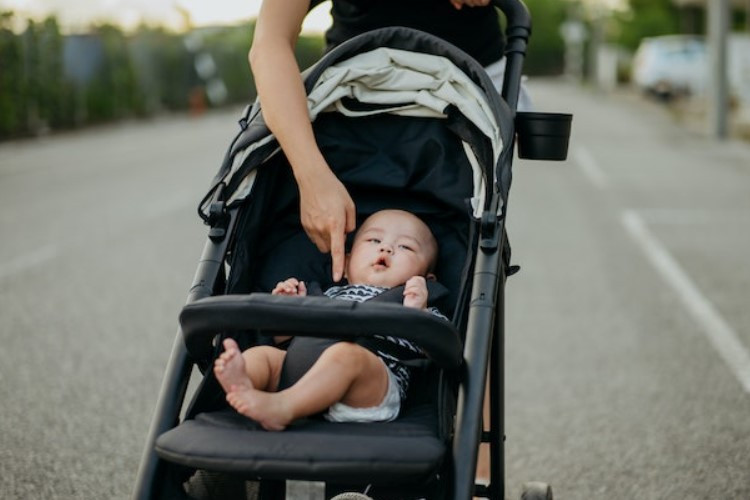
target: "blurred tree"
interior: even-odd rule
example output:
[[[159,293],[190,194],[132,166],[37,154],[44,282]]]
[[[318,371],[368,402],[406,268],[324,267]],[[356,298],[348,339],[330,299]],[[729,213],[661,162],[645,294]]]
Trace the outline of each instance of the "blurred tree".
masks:
[[[635,50],[642,38],[680,32],[680,19],[678,9],[672,0],[629,0],[629,9],[622,11],[615,11],[614,20],[618,28],[616,32],[616,42],[631,50]]]
[[[138,28],[131,42],[131,52],[140,90],[144,100],[144,110],[147,114],[161,111],[162,109],[173,110],[182,110],[186,108],[191,85],[191,57],[182,40],[182,36],[168,32],[163,28],[143,25]]]
[[[252,101],[256,94],[253,77],[249,67],[247,55],[254,32],[255,22],[248,22],[237,26],[227,27],[204,36],[204,46],[213,57],[219,78],[223,81],[228,93],[227,102],[236,103],[243,103]]]
[[[256,93],[253,76],[249,66],[247,55],[252,41],[255,27],[254,20],[245,24],[214,30],[205,34],[203,38],[204,48],[212,55],[217,67],[217,73],[223,81],[228,91],[227,103],[240,103],[249,102],[255,99]],[[303,35],[299,37],[295,50],[295,54],[300,68],[304,69],[312,65],[322,56],[324,49],[324,41],[322,35]]]
[[[23,83],[24,65],[24,58],[22,41],[20,36],[13,32],[12,25],[14,20],[13,12],[0,12],[0,138],[15,135],[25,128],[26,96]]]
[[[108,24],[104,24],[94,28],[94,32],[102,41],[104,52],[104,58],[95,78],[87,86],[85,93],[87,120],[95,122],[117,119],[135,115],[145,115],[145,100],[138,84],[124,34],[118,27]]]
[[[566,16],[566,2],[558,0],[524,0],[532,16],[532,34],[529,44],[526,60],[524,64],[524,72],[530,75],[557,75],[562,73],[564,65],[564,42],[562,38],[560,28]]]
[[[325,42],[322,35],[301,35],[298,40],[295,50],[296,59],[301,70],[304,70],[316,63],[320,59],[324,52],[325,46]]]
[[[35,94],[33,96],[41,126],[46,127],[59,128],[73,125],[75,93],[72,85],[65,77],[62,58],[63,50],[63,40],[56,17],[49,17],[36,27],[36,37],[34,62],[37,66],[32,70]]]

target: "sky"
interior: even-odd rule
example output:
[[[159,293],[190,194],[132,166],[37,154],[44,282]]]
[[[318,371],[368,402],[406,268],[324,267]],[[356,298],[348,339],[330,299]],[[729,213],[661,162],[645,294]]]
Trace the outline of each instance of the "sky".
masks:
[[[94,21],[107,21],[114,22],[126,28],[132,28],[142,21],[155,22],[177,29],[184,26],[184,17],[180,12],[182,8],[189,13],[193,25],[228,24],[256,17],[262,0],[0,0],[0,10],[12,10],[22,17],[40,18],[50,14],[56,14],[58,21],[68,29],[84,28]],[[327,3],[313,10],[307,17],[303,30],[309,32],[322,32],[330,22],[328,12],[330,5]]]

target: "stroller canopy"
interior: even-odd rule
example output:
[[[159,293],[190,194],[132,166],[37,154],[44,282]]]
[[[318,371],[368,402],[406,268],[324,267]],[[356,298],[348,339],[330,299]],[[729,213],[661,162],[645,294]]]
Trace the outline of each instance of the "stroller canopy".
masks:
[[[510,182],[510,172],[498,171],[505,144],[511,144],[512,114],[479,63],[451,44],[425,33],[407,27],[386,28],[361,35],[334,49],[305,73],[305,85],[308,92],[308,108],[312,122],[322,113],[334,111],[347,116],[364,116],[384,113],[420,117],[432,117],[451,121],[451,127],[460,137],[473,172],[473,196],[471,201],[474,217],[479,218],[487,206],[493,184],[500,190],[501,200],[505,200]],[[223,199],[234,205],[242,202],[250,194],[255,178],[255,168],[280,151],[278,145],[259,115],[261,107],[257,101],[242,124],[245,128],[237,137],[200,208],[201,217],[208,218],[208,205],[218,187],[223,187]]]

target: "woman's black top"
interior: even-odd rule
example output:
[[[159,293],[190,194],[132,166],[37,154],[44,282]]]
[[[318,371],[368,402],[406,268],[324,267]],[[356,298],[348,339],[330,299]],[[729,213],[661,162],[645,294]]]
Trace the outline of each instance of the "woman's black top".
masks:
[[[488,65],[498,60],[503,56],[504,42],[497,11],[494,7],[464,7],[457,11],[448,0],[333,0],[331,11],[333,25],[326,33],[326,41],[329,50],[334,46],[357,35],[374,29],[391,26],[403,26],[424,31],[439,37],[462,49],[484,66]]]

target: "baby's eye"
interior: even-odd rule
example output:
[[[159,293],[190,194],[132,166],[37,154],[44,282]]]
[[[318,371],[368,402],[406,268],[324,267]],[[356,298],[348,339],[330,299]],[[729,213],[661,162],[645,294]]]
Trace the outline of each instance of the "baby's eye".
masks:
[[[366,241],[376,244],[378,244],[382,241],[380,239],[376,238],[370,238]]]
[[[407,245],[402,244],[397,247],[403,250],[410,251],[414,251],[413,248]]]

